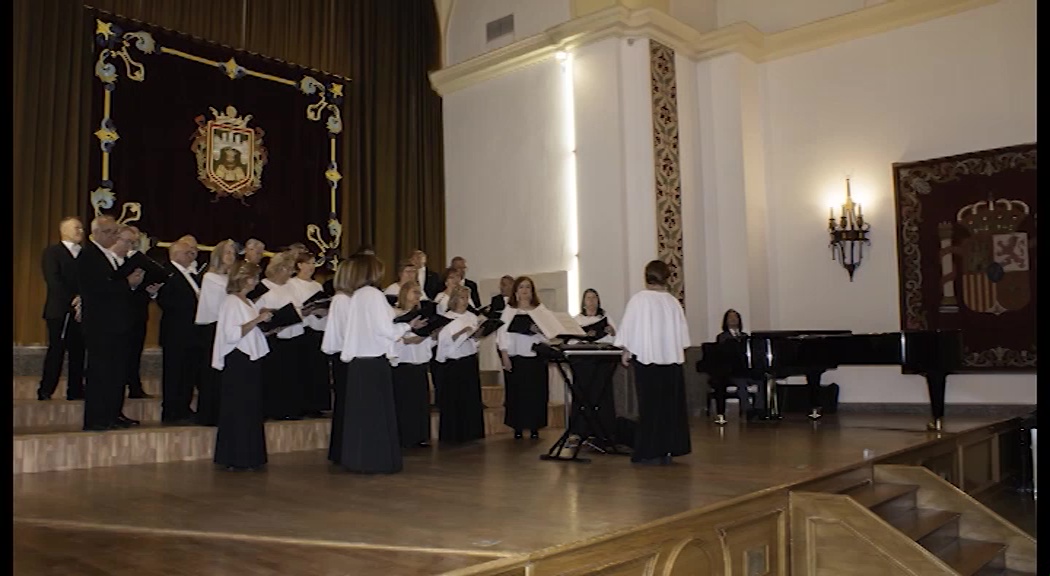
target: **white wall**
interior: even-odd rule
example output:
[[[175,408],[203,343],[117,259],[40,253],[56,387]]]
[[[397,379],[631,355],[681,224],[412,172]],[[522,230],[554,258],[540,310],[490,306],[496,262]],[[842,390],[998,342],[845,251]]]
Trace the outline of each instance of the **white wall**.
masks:
[[[848,328],[860,333],[900,330],[897,259],[891,163],[925,159],[1036,141],[1035,59],[1036,23],[1035,0],[1005,0],[990,6],[765,64],[766,158],[770,216],[772,312],[776,329]],[[852,174],[855,200],[861,202],[873,230],[872,248],[852,283],[828,253],[826,226],[829,203],[842,203],[846,174]],[[926,392],[921,378],[900,375],[898,368],[845,368],[824,377],[841,385],[842,402],[925,402]],[[1036,403],[1036,375],[956,375],[949,378],[948,403]]]
[[[456,0],[453,7],[446,39],[446,66],[451,66],[513,42],[533,36],[570,19],[570,0]],[[489,45],[486,41],[486,23],[511,14],[514,15],[514,37],[502,38]]]
[[[472,277],[478,280],[496,278],[506,274],[516,275],[566,270],[568,247],[566,241],[565,162],[559,64],[552,59],[444,96],[444,140],[445,150],[447,253],[461,255],[468,260]]]
[[[717,25],[721,27],[740,22],[747,22],[765,33],[773,33],[801,26],[809,23],[855,11],[882,3],[887,0],[717,0]]]
[[[718,28],[718,0],[671,0],[669,10],[671,15],[678,20],[690,26],[700,32],[708,32]]]

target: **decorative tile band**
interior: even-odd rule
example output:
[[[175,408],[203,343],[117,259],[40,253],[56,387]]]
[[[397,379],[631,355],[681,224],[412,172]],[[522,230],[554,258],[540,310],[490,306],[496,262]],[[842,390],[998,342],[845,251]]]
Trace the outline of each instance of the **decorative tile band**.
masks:
[[[679,128],[675,60],[675,50],[650,39],[650,66],[653,124],[658,258],[668,263],[672,271],[670,291],[685,306],[681,204],[681,173],[679,149]]]

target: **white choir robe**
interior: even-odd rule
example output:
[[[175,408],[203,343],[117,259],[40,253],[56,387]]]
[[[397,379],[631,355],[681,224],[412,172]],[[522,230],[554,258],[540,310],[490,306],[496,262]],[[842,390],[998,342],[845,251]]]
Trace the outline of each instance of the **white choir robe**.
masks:
[[[328,355],[340,354],[343,349],[345,335],[348,327],[350,296],[342,292],[337,292],[332,298],[327,317],[321,345],[322,352]]]
[[[231,294],[226,297],[220,307],[218,315],[218,321],[212,355],[212,367],[220,371],[224,368],[226,355],[236,349],[246,354],[251,361],[256,361],[269,353],[269,347],[260,329],[256,326],[246,334],[242,336],[242,326],[257,317],[259,313],[255,308],[246,303],[239,297]]]
[[[511,356],[533,357],[537,355],[533,350],[534,344],[548,341],[543,334],[530,334],[526,335],[509,332],[508,327],[516,315],[530,313],[527,311],[513,308],[508,305],[502,312],[500,319],[504,324],[497,329],[497,346],[499,350],[505,351]],[[545,306],[541,304],[534,309],[538,310],[546,310]]]
[[[624,348],[634,355],[639,363],[667,365],[684,363],[684,349],[691,346],[685,314],[679,301],[669,292],[645,289],[632,296],[628,303],[614,341],[615,346]]]
[[[296,304],[296,292],[290,280],[283,285],[279,285],[265,278],[262,282],[270,289],[258,299],[255,304],[256,308],[260,310],[265,309],[276,311],[291,303],[299,310],[301,303]],[[276,336],[282,340],[294,338],[304,334],[304,324],[300,322],[281,329]]]
[[[329,311],[329,322],[337,322],[344,328],[340,358],[344,362],[348,363],[357,357],[368,358],[384,356],[388,358],[396,358],[395,343],[411,329],[409,323],[394,323],[395,309],[390,306],[384,294],[375,287],[365,286],[355,291],[346,306],[338,311],[344,316],[338,319],[334,318],[333,311]]]
[[[587,327],[602,320],[604,318],[608,319],[608,326],[615,330],[615,326],[611,318],[599,315],[591,316],[587,316],[582,313],[574,317],[576,321],[585,332],[587,331]],[[602,343],[613,344],[615,338],[610,334],[606,333],[604,336],[594,342]]]
[[[220,307],[227,295],[226,290],[228,279],[227,275],[208,271],[203,277],[201,281],[199,299],[194,322],[199,325],[207,325],[217,321]]]
[[[408,344],[404,342],[404,338],[409,338],[416,335],[410,332],[406,332],[403,337],[397,340],[394,345],[394,353],[395,357],[389,359],[392,366],[396,366],[400,364],[411,364],[416,365],[429,363],[433,356],[434,346],[434,340],[430,337],[424,338],[421,342],[414,344]],[[394,315],[399,316],[409,313],[408,311],[396,309]]]
[[[295,277],[288,280],[293,296],[293,302],[297,309],[301,313],[304,302],[323,290],[322,286],[317,282],[312,280],[305,280]],[[303,325],[317,331],[324,331],[326,322],[326,318],[313,315],[303,317]]]
[[[449,295],[443,292],[441,292],[435,296],[434,301],[436,305],[437,313],[440,315],[444,315],[448,310],[448,303],[450,299]]]
[[[479,318],[471,312],[458,313],[449,311],[443,315],[454,320],[439,331],[436,357],[439,362],[467,357],[478,352],[478,344],[476,339],[469,337],[479,325]],[[453,340],[453,335],[467,327],[470,331]]]

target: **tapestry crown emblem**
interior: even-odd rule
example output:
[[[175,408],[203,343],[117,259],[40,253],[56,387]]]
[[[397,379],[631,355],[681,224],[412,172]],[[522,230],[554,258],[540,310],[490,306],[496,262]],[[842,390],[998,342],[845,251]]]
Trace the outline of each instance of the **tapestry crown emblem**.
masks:
[[[981,201],[962,207],[957,214],[957,221],[973,235],[988,233],[995,234],[1004,234],[1016,231],[1020,224],[1028,215],[1030,210],[1027,204],[1020,200],[994,199],[990,197],[988,201]]]

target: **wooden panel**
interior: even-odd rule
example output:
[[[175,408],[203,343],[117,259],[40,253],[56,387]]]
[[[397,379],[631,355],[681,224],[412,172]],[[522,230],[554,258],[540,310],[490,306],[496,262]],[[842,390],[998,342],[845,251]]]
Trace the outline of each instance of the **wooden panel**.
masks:
[[[1026,533],[986,507],[973,498],[924,468],[890,465],[875,465],[875,478],[881,482],[907,483],[919,486],[917,493],[917,505],[922,508],[951,511],[961,514],[959,522],[959,537],[990,542],[1001,542],[1007,544],[1006,563],[1008,568],[1023,572],[1035,572],[1036,540]]]
[[[961,447],[960,464],[964,491],[970,494],[975,494],[993,485],[995,481],[993,474],[993,443],[996,439],[993,435],[981,441]]]
[[[793,492],[790,496],[791,548],[792,576],[840,576],[845,573],[854,576],[957,576],[950,568],[929,552],[882,520],[872,512],[846,496],[801,492]]]
[[[785,511],[780,508],[757,514],[718,528],[721,545],[726,562],[726,574],[734,576],[765,576],[772,573],[781,576],[787,575],[787,535]]]

